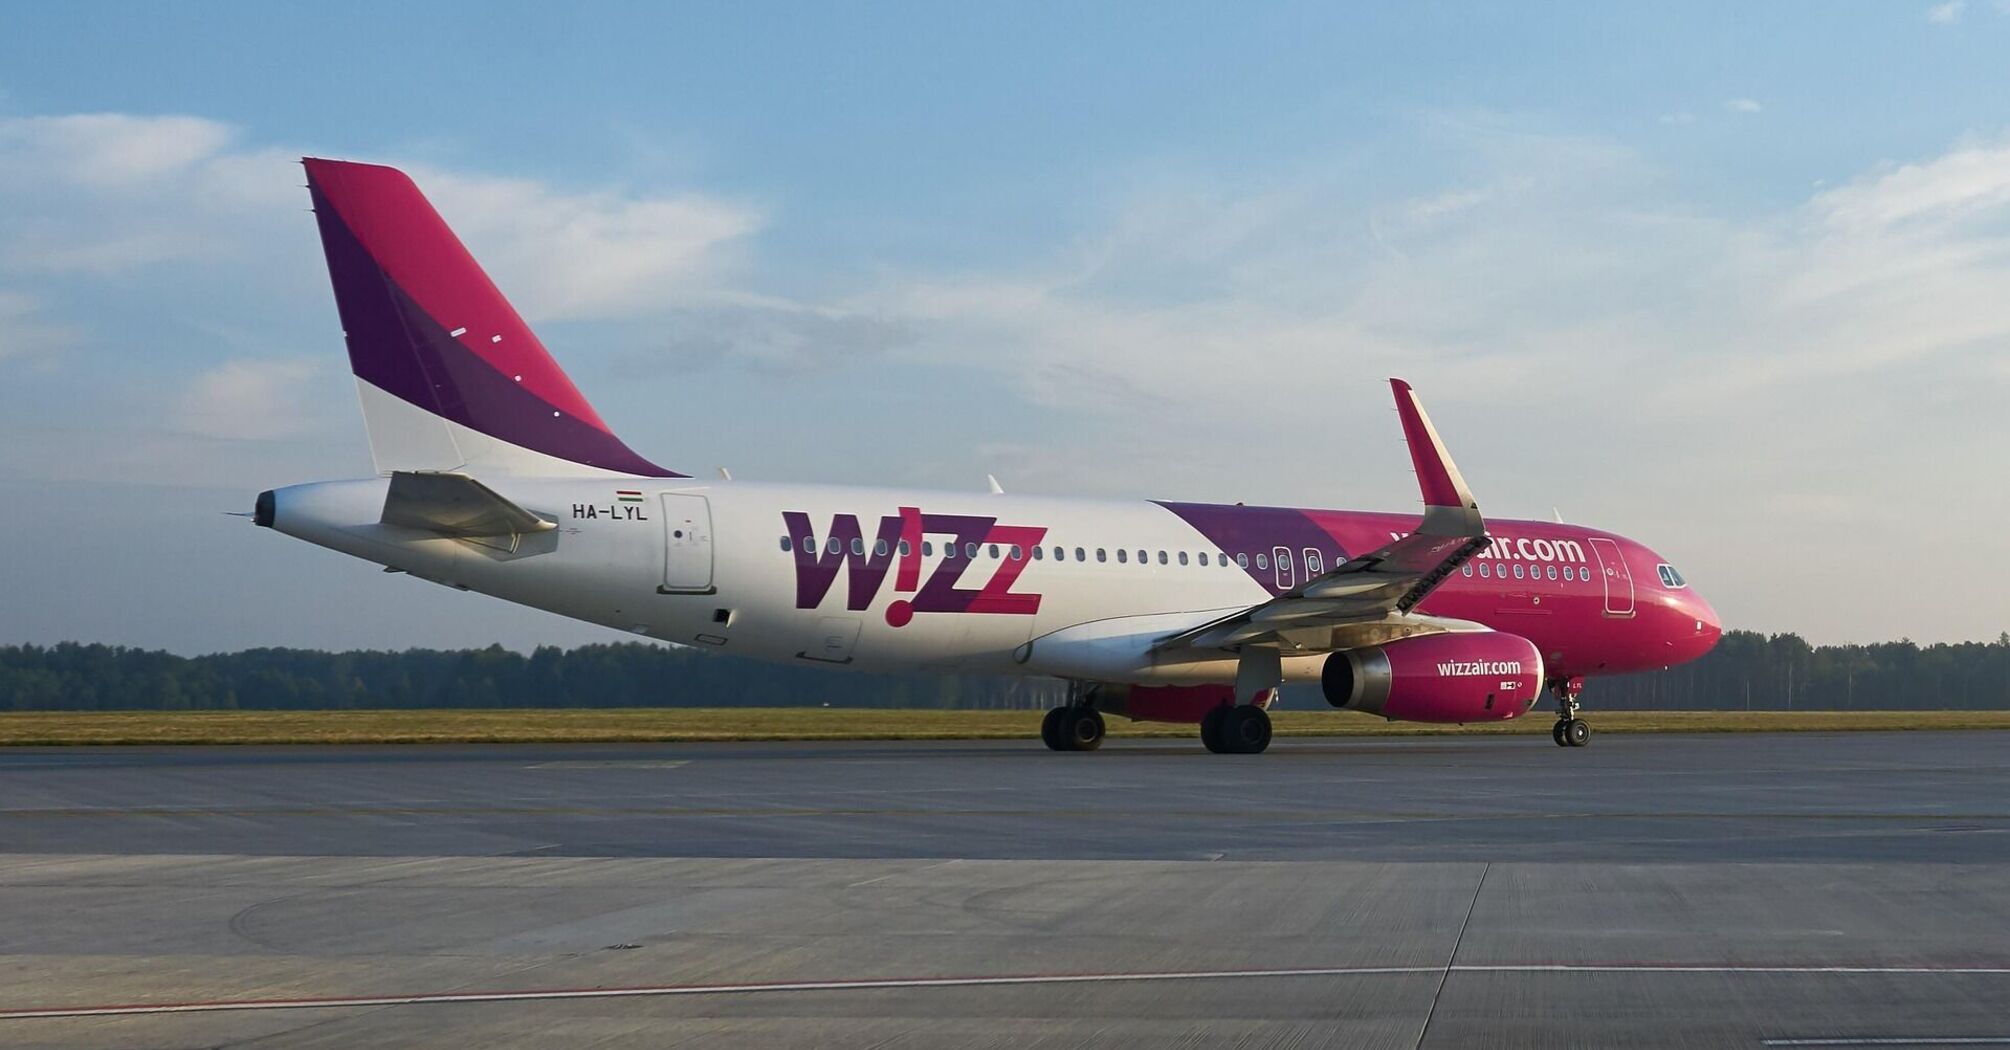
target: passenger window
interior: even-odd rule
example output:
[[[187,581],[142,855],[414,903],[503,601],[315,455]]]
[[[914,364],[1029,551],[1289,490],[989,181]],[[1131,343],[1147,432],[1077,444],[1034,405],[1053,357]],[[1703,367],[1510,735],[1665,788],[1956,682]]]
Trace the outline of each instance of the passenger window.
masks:
[[[1053,558],[1057,561],[1066,561],[1066,548],[1056,545],[1053,549]]]
[[[1044,560],[1044,548],[1036,546],[1031,549],[1033,560]]]
[[[1181,566],[1185,566],[1189,564],[1189,556],[1187,552],[1182,551],[1178,553],[1178,562]]]
[[[1105,548],[1098,548],[1096,551],[1096,559],[1098,563],[1103,563],[1107,561],[1107,553]]]
[[[1162,550],[1158,552],[1158,560],[1159,564],[1164,565],[1169,564],[1168,553]]]
[[[1137,551],[1137,562],[1142,565],[1147,564],[1149,560],[1147,551],[1142,550]]]
[[[1022,548],[1016,544],[1009,547],[1009,555],[1012,561],[1022,561]]]
[[[1269,568],[1269,560],[1266,554],[1258,553],[1256,560],[1258,569],[1265,569]]]
[[[1553,565],[1549,565],[1546,569],[1547,578],[1552,581],[1558,579],[1557,567]]]
[[[1304,551],[1307,578],[1316,577],[1323,574],[1323,557],[1320,551],[1309,548]]]
[[[1084,548],[1076,547],[1074,553],[1075,560],[1079,561],[1087,561]]]
[[[781,537],[780,550],[784,552],[788,552],[792,550],[794,545],[788,536]]]
[[[1197,554],[1199,566],[1205,567],[1210,564],[1208,552],[1201,552]]]
[[[1516,563],[1513,567],[1513,573],[1515,578],[1519,580],[1524,578],[1524,568],[1520,563]]]
[[[979,549],[979,545],[974,542],[969,542],[965,544],[964,551],[965,557],[969,559],[974,559],[978,557]]]
[[[889,550],[887,541],[880,539],[875,542],[874,550],[875,556],[883,557],[887,555]]]
[[[812,537],[806,536],[801,540],[801,549],[804,554],[816,554],[816,548],[815,543]]]
[[[1119,563],[1128,563],[1128,553],[1127,549],[1119,549],[1117,552],[1117,559]]]
[[[1491,578],[1489,563],[1481,563],[1479,567],[1479,575],[1484,578]]]
[[[992,559],[996,559],[1000,557],[1000,549],[998,544],[988,544],[988,554]]]
[[[933,556],[934,552],[932,542],[924,540],[922,544],[922,552],[924,556]]]
[[[897,549],[900,556],[905,557],[909,555],[912,549],[909,541],[904,539],[899,541]]]
[[[1474,568],[1472,562],[1467,562],[1462,567],[1462,571],[1463,575],[1470,577],[1474,576]]]
[[[838,539],[832,536],[827,542],[826,549],[828,554],[841,554],[843,550],[842,542]]]
[[[1239,553],[1235,556],[1235,560],[1238,567],[1246,569],[1249,563],[1247,554]]]

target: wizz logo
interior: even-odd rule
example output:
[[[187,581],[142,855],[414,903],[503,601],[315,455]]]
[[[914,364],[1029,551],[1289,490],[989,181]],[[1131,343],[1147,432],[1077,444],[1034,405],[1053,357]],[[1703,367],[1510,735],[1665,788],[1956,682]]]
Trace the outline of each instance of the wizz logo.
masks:
[[[867,540],[857,515],[837,514],[821,541],[815,534],[808,513],[790,511],[782,514],[794,555],[797,589],[796,608],[809,609],[821,607],[842,571],[846,579],[846,609],[859,612],[868,609],[893,571],[895,593],[913,595],[889,603],[884,616],[892,627],[906,626],[917,612],[1031,615],[1039,610],[1041,595],[1011,590],[1046,531],[1044,527],[999,525],[995,517],[922,513],[917,507],[901,507],[897,515],[879,518],[877,533]],[[993,544],[998,546],[990,577],[977,588],[957,586]],[[924,537],[946,536],[944,555],[926,579],[922,580]],[[1016,559],[1008,554],[1015,546],[1022,554]]]

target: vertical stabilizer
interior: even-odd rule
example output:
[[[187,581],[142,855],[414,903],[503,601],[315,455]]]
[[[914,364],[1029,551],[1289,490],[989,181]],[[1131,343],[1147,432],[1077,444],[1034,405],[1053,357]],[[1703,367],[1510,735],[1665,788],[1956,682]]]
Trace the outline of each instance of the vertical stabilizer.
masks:
[[[380,474],[403,470],[460,470],[475,474],[547,476],[592,475],[683,477],[641,458],[613,434],[405,173],[383,166],[309,158],[304,165],[376,466]]]

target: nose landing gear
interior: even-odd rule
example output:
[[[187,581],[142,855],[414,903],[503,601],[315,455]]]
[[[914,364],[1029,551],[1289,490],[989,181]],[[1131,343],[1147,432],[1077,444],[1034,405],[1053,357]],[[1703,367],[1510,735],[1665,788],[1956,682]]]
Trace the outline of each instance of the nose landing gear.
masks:
[[[1572,747],[1583,747],[1589,745],[1590,731],[1588,724],[1577,716],[1578,706],[1577,698],[1581,694],[1583,683],[1581,676],[1549,682],[1550,688],[1557,698],[1559,717],[1552,730],[1552,737],[1557,746]]]

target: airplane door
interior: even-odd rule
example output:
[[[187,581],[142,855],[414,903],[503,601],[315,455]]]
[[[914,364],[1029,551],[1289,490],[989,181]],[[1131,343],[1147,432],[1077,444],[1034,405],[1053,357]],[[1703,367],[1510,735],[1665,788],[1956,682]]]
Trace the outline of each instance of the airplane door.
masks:
[[[711,519],[708,500],[700,494],[666,493],[661,496],[664,523],[665,559],[661,591],[667,593],[710,593],[713,589],[713,551]]]
[[[1291,548],[1279,546],[1273,548],[1272,554],[1274,565],[1276,586],[1279,591],[1289,591],[1294,585],[1295,570]]]
[[[1635,613],[1634,586],[1623,555],[1613,540],[1593,537],[1590,542],[1595,555],[1600,562],[1605,598],[1604,612],[1609,616],[1630,617]]]
[[[817,633],[811,645],[797,655],[801,658],[832,663],[850,663],[855,645],[861,630],[861,622],[853,619],[835,618],[822,618],[819,622]]]

